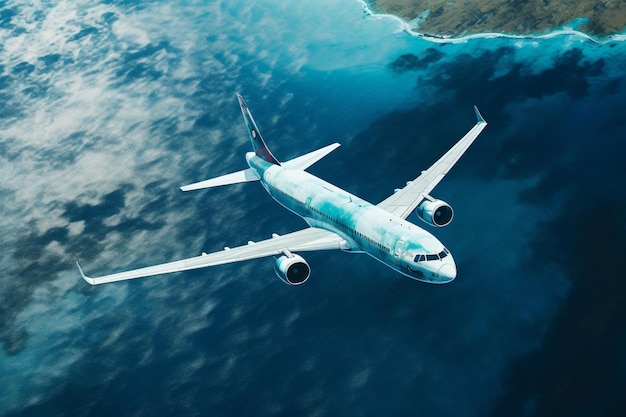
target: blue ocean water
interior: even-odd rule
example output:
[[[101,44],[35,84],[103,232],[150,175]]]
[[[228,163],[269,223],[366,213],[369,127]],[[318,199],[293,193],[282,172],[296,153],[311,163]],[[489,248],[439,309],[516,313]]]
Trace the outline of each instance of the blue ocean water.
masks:
[[[625,153],[626,44],[623,36],[597,41],[571,31],[533,38],[483,36],[451,42],[432,41],[409,34],[400,19],[372,14],[360,1],[279,2],[200,1],[0,4],[0,137],[3,276],[0,280],[0,387],[0,415],[398,415],[463,416],[623,415],[626,383],[626,294],[620,266],[626,243]],[[454,254],[460,274],[452,284],[434,287],[405,279],[367,257],[340,253],[307,253],[313,276],[303,287],[289,288],[274,276],[272,259],[92,288],[81,281],[73,263],[76,258],[94,275],[183,258],[302,228],[304,223],[271,200],[257,183],[183,194],[177,186],[245,168],[244,154],[249,148],[234,93],[243,94],[274,154],[282,161],[338,140],[343,147],[311,168],[311,172],[375,203],[431,164],[475,123],[472,105],[478,105],[490,125],[433,194],[456,208],[452,225],[434,232]]]

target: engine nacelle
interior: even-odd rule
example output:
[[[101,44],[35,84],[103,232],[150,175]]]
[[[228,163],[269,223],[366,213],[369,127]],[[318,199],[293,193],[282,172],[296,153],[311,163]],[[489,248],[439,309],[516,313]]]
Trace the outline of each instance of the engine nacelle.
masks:
[[[425,222],[433,226],[439,227],[443,227],[449,224],[453,218],[454,212],[451,206],[444,201],[431,198],[427,198],[418,205],[415,211],[418,217]]]
[[[290,285],[299,285],[304,283],[310,276],[310,268],[307,262],[301,256],[294,254],[288,254],[291,256],[283,255],[276,259],[275,272],[282,281]]]

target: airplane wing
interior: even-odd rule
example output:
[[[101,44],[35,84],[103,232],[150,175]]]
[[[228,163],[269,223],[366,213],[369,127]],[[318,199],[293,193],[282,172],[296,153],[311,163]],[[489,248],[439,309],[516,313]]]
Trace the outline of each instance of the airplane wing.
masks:
[[[297,252],[340,249],[349,249],[349,245],[345,240],[335,233],[321,229],[312,227],[280,236],[276,235],[269,239],[233,248],[226,248],[222,251],[154,266],[93,278],[86,276],[81,267],[77,264],[83,279],[92,285],[107,283],[183,271],[271,256],[279,255],[287,250],[291,252]]]
[[[429,168],[421,173],[421,175],[414,180],[408,182],[406,186],[378,204],[377,206],[402,218],[406,219],[414,209],[418,206],[443,178],[455,164],[470,146],[486,126],[487,124],[476,106],[474,108],[477,118],[477,122],[467,134],[462,138],[445,154]]]

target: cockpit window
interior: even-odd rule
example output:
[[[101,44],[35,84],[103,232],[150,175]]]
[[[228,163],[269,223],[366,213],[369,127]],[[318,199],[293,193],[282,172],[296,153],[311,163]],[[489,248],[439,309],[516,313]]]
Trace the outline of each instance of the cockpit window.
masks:
[[[446,257],[450,254],[449,250],[446,248],[444,248],[443,251],[438,254],[429,254],[425,255],[423,254],[419,254],[415,256],[414,261],[416,263],[426,261],[431,261],[438,260],[442,259]]]

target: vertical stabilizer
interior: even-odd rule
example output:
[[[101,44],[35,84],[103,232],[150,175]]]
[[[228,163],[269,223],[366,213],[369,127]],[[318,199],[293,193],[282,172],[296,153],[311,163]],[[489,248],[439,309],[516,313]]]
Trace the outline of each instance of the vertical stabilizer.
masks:
[[[242,96],[238,94],[237,95],[249,137],[256,155],[262,159],[276,165],[280,165],[280,163],[273,155],[265,143],[257,126]]]

